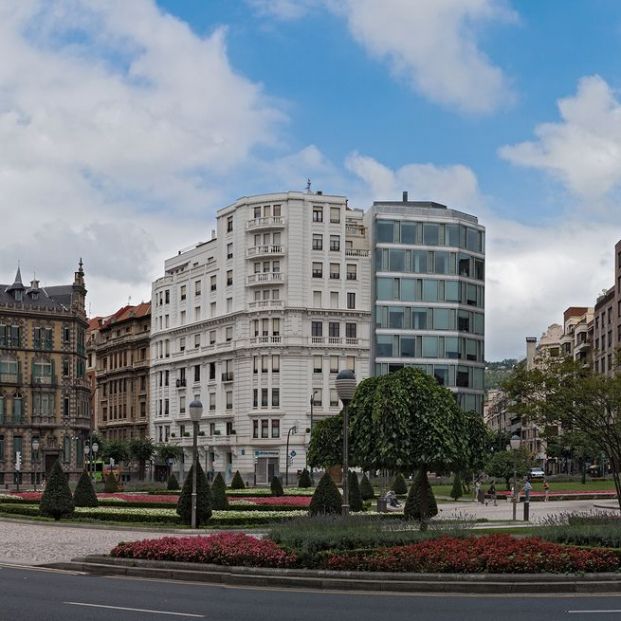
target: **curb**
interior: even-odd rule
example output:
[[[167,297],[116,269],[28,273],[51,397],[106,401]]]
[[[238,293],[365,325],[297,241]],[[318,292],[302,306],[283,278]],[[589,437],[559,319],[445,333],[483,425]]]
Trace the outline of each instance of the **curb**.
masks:
[[[584,574],[576,577],[560,574],[436,574],[345,572],[320,570],[279,569],[244,567],[230,567],[216,565],[117,558],[100,555],[92,555],[64,563],[53,563],[42,565],[50,568],[78,571],[94,575],[107,576],[117,575],[143,578],[253,587],[400,593],[491,594],[555,594],[590,593],[621,593],[621,573]]]

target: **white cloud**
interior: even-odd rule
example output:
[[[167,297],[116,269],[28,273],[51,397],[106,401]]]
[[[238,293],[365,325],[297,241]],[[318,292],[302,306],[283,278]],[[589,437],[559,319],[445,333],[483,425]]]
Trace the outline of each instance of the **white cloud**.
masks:
[[[29,270],[34,268],[44,284],[70,277],[80,255],[84,256],[93,312],[111,312],[119,302],[119,295],[139,283],[147,296],[150,280],[162,270],[162,259],[188,243],[207,237],[208,223],[230,195],[225,179],[251,158],[254,147],[277,144],[282,114],[260,85],[236,73],[228,61],[224,29],[199,37],[185,23],[159,10],[152,0],[93,2],[85,0],[17,1],[0,3],[0,209],[3,225],[3,242],[0,246],[1,282],[12,278],[18,256]]]
[[[600,291],[612,285],[614,244],[618,239],[618,229],[591,220],[563,219],[532,225],[526,225],[496,215],[490,200],[479,192],[476,176],[472,170],[462,165],[439,167],[429,164],[409,164],[394,171],[370,157],[354,154],[347,159],[347,167],[363,180],[363,185],[352,195],[366,201],[358,205],[366,208],[372,200],[400,200],[401,190],[408,190],[410,200],[432,200],[477,216],[486,229],[487,238],[486,313],[486,359],[491,360],[524,356],[526,336],[539,336],[552,323],[561,323],[564,310],[570,306],[593,306]]]
[[[247,0],[248,4],[257,11],[258,15],[268,16],[272,16],[280,20],[287,21],[299,19],[307,14],[309,10],[322,3],[317,0]]]
[[[571,192],[584,198],[598,199],[618,188],[621,181],[621,104],[608,84],[599,75],[584,77],[579,81],[576,95],[558,101],[561,122],[538,125],[534,130],[537,140],[502,147],[499,151],[501,157],[517,165],[539,169],[560,180]]]

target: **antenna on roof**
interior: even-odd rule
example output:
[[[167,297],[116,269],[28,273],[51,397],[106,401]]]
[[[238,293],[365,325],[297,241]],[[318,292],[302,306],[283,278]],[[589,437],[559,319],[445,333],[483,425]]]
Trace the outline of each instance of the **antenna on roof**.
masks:
[[[127,305],[130,306],[131,304],[131,296],[132,295],[128,296],[128,301]]]
[[[306,191],[307,193],[311,193],[311,179],[309,178],[307,178],[306,187]]]

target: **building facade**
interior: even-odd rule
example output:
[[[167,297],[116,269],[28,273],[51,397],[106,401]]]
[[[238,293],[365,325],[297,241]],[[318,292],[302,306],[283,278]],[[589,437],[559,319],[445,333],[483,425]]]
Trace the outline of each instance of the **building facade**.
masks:
[[[85,337],[87,325],[85,310],[86,289],[82,261],[71,285],[43,287],[35,278],[28,287],[23,285],[19,268],[12,285],[0,285],[0,483],[10,485],[14,484],[18,453],[21,460],[22,481],[29,484],[35,482],[35,473],[48,473],[57,459],[61,460],[64,470],[74,477],[81,472],[83,465],[83,445],[91,429],[90,406],[90,392],[86,377]],[[39,443],[38,454],[33,451],[33,440]]]
[[[369,375],[371,273],[368,234],[361,211],[349,209],[346,198],[315,193],[290,192],[242,198],[217,213],[217,228],[208,241],[184,250],[165,262],[165,275],[154,282],[152,292],[150,434],[156,443],[173,442],[185,448],[185,462],[189,464],[192,441],[188,405],[197,398],[204,405],[199,441],[201,463],[207,472],[222,472],[228,480],[237,469],[248,482],[267,483],[274,474],[295,473],[305,466],[311,423],[340,411],[334,383],[338,370],[351,367],[360,381]],[[181,476],[188,467],[177,463]]]
[[[453,391],[461,409],[483,413],[484,379],[484,312],[485,230],[475,217],[432,202],[409,201],[405,191],[401,202],[375,202],[367,214],[373,252],[373,310],[374,320],[371,356],[374,375],[382,375],[406,366],[418,368],[435,377],[439,383]]]
[[[90,324],[91,332],[88,339],[89,347],[88,353],[90,363],[95,367],[96,405],[95,416],[97,429],[106,440],[129,440],[133,438],[145,438],[148,433],[150,337],[151,303],[143,303],[135,306],[125,306],[109,317],[92,320]]]

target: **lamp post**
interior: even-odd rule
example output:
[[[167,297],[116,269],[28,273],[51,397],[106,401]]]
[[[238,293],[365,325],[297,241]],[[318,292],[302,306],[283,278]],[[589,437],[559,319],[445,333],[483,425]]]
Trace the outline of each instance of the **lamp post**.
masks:
[[[289,460],[290,459],[289,452],[289,445],[290,435],[293,431],[294,434],[297,433],[297,428],[295,424],[287,431],[286,450],[285,476],[285,486],[289,485],[288,484]]]
[[[353,397],[356,387],[356,380],[354,371],[346,369],[339,372],[336,378],[336,388],[339,399],[343,402],[343,479],[343,489],[342,515],[346,517],[349,513],[348,449],[348,406]]]
[[[197,481],[198,459],[198,450],[197,445],[198,429],[203,410],[203,406],[200,400],[195,400],[190,403],[189,407],[190,417],[193,424],[193,472],[192,483],[191,506],[191,528],[197,528]]]
[[[520,448],[521,441],[520,437],[514,434],[510,440],[510,448],[513,453],[513,464],[514,468],[513,479],[513,491],[512,506],[513,504],[512,513],[512,517],[513,521],[517,521],[517,496],[518,492],[517,479],[517,460],[515,452]]]
[[[38,439],[34,438],[32,441],[32,459],[34,466],[34,490],[36,493],[37,489],[38,470],[38,466],[39,452],[38,454],[40,444]]]
[[[312,439],[312,435],[314,419],[313,412],[314,400],[314,396],[316,392],[314,390],[310,397],[310,423],[309,446],[310,448],[310,443]],[[314,469],[312,465],[310,467],[310,474],[311,482],[315,483],[314,482]],[[306,458],[306,464],[308,469],[308,449],[307,447]]]
[[[96,476],[96,459],[99,448],[99,444],[96,441],[91,444],[91,477],[95,482]]]
[[[87,473],[91,475],[92,468],[92,464],[91,449],[89,444],[85,443],[83,448],[84,460],[84,468]]]

